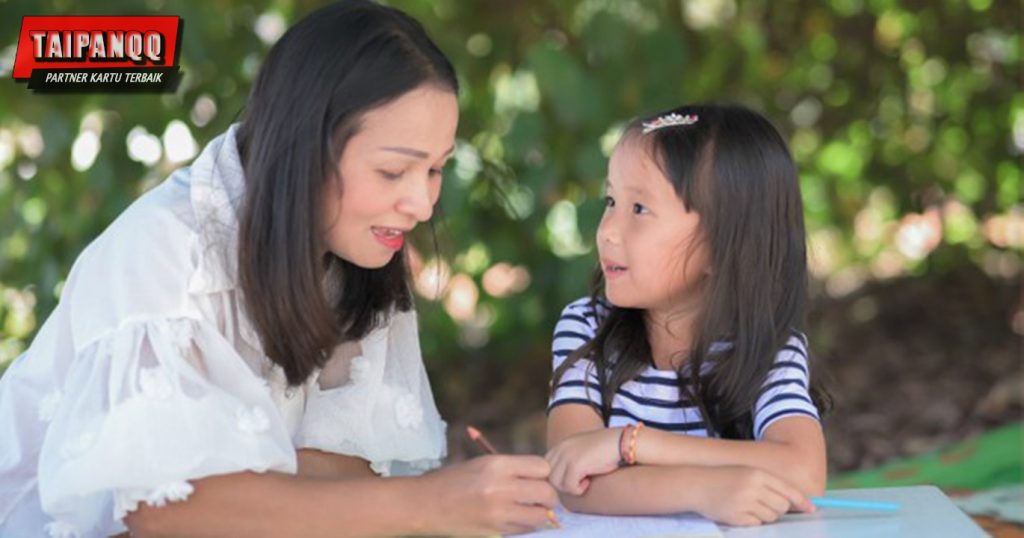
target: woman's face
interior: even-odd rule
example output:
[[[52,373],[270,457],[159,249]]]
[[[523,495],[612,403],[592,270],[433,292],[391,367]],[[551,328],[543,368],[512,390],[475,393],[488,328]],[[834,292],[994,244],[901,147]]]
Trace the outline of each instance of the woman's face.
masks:
[[[403,246],[406,234],[420,222],[429,220],[439,196],[442,181],[441,170],[453,151],[458,118],[457,96],[449,90],[429,85],[419,87],[386,104],[364,114],[357,132],[348,141],[339,160],[336,177],[324,184],[323,237],[328,251],[358,266],[370,269],[384,267]]]

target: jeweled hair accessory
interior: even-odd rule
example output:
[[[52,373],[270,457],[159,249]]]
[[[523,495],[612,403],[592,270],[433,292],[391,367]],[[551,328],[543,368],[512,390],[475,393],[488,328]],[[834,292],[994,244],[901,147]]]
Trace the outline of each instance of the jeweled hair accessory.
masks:
[[[642,133],[647,134],[656,130],[666,127],[684,125],[692,125],[698,121],[698,116],[692,114],[682,115],[675,113],[671,113],[659,117],[652,121],[642,123],[643,128]]]

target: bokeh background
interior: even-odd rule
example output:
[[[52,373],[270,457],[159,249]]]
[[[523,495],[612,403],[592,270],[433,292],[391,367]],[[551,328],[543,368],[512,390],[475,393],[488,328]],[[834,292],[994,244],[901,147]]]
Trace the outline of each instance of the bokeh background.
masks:
[[[459,142],[445,179],[437,228],[440,250],[420,240],[415,274],[424,352],[442,414],[450,421],[453,461],[473,453],[459,435],[467,422],[481,426],[509,451],[540,452],[550,367],[549,337],[562,306],[587,293],[608,153],[625,120],[687,101],[743,102],[767,114],[785,134],[800,168],[813,282],[809,336],[820,374],[830,376],[838,408],[826,421],[834,486],[936,482],[953,492],[1021,483],[1021,426],[1024,391],[1021,344],[1024,327],[1021,292],[1024,209],[1021,196],[1021,154],[1024,150],[1024,92],[1021,87],[1021,2],[985,0],[665,0],[396,0],[389,2],[421,20],[458,69],[462,84]],[[202,146],[237,118],[262,57],[287,26],[320,3],[300,0],[231,2],[0,0],[0,370],[23,351],[58,299],[64,277],[78,253],[135,198],[194,157]],[[164,95],[34,95],[10,78],[21,15],[167,14],[183,16],[182,83],[176,93]]]

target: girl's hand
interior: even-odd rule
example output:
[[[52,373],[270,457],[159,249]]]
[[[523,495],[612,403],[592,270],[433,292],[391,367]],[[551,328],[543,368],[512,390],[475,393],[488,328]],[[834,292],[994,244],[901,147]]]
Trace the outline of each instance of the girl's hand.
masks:
[[[422,477],[424,489],[421,498],[434,506],[428,512],[433,515],[439,515],[445,519],[428,526],[427,531],[456,535],[473,535],[514,534],[528,532],[548,526],[547,510],[555,508],[558,500],[557,494],[547,481],[550,469],[546,461],[538,456],[487,455],[437,470]]]
[[[690,486],[697,489],[697,511],[704,516],[718,522],[734,526],[754,526],[775,521],[788,511],[813,512],[816,508],[798,489],[782,479],[762,470],[741,466],[699,468],[701,478]]]
[[[577,434],[567,438],[548,451],[545,457],[551,466],[550,482],[557,490],[577,496],[585,493],[590,483],[590,476],[606,474],[617,469],[620,461],[619,443],[622,428],[603,428],[598,430]]]

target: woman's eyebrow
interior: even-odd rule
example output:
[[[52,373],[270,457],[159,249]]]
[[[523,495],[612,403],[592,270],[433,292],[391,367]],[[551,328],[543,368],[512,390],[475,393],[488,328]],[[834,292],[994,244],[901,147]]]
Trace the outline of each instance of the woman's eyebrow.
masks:
[[[380,147],[381,151],[382,150],[398,153],[420,159],[424,159],[429,157],[429,153],[416,149],[405,147],[389,147]],[[444,153],[443,157],[446,157],[452,154],[454,150],[454,145]]]

